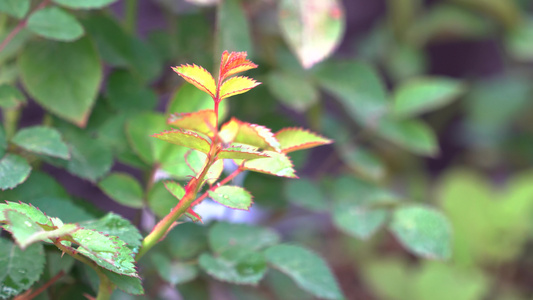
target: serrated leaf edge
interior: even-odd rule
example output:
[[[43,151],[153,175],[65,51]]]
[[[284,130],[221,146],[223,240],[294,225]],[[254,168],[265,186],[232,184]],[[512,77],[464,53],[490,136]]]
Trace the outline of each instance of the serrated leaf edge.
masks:
[[[288,127],[280,130],[274,134],[275,138],[280,133],[288,131],[297,131],[301,132],[302,131],[313,135],[325,140],[327,141],[322,142],[308,142],[304,143],[294,146],[286,148],[281,148],[281,152],[286,153],[292,152],[298,150],[302,150],[318,146],[331,144],[335,142],[334,141],[321,135],[304,128],[300,127]],[[302,148],[302,146],[307,146],[310,145],[312,146]]]

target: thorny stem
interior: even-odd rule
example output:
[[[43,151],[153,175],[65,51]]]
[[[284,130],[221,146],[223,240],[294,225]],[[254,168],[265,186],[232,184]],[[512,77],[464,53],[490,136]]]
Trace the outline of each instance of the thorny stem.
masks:
[[[51,1],[52,0],[43,0],[37,7],[22,20],[17,24],[17,25],[0,44],[0,51],[1,53],[4,49],[10,42],[22,29],[26,27],[28,18],[34,13],[39,10],[42,9],[48,5]]]

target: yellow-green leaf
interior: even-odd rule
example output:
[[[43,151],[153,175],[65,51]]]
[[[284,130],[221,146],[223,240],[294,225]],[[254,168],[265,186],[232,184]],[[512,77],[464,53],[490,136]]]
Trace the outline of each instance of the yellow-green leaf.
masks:
[[[172,68],[175,72],[187,81],[195,86],[199,89],[207,93],[214,98],[216,93],[216,86],[215,81],[211,74],[201,66],[194,65],[185,64],[187,65],[182,65]]]
[[[240,143],[249,145],[268,150],[279,150],[279,143],[269,128],[260,125],[244,122],[234,118],[222,125],[219,135],[225,143]]]
[[[220,94],[220,99],[222,99],[239,94],[246,92],[251,89],[262,83],[260,83],[253,79],[243,76],[237,76],[229,79],[224,82],[221,87]]]
[[[279,141],[281,150],[282,152],[287,153],[294,151],[306,149],[328,144],[332,143],[333,141],[317,134],[301,128],[286,128],[279,131],[275,134],[276,139]]]
[[[165,141],[178,145],[186,147],[200,151],[207,154],[210,149],[210,143],[206,139],[191,131],[176,129],[168,131],[164,131],[160,133],[151,136]]]
[[[196,112],[190,113],[177,113],[170,116],[167,122],[168,124],[184,129],[192,130],[206,134],[211,135],[217,126],[216,123],[216,117],[214,111],[210,109],[206,110],[201,110]]]

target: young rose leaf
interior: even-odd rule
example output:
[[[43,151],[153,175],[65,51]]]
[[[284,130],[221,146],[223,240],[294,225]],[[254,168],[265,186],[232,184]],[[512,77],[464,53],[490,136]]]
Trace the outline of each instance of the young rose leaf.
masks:
[[[225,81],[222,85],[220,91],[220,99],[228,98],[228,97],[240,94],[245,92],[257,86],[261,83],[253,79],[243,76],[236,76],[238,77],[233,77]]]
[[[244,224],[238,224],[221,222],[215,224],[210,230],[208,234],[208,240],[211,250],[215,253],[220,254],[235,248],[242,248],[250,250],[258,250],[278,243],[281,239],[280,235],[272,229]]]
[[[262,253],[252,251],[245,249],[232,249],[232,251],[228,251],[219,257],[215,257],[207,253],[200,255],[199,260],[199,266],[210,275],[219,280],[239,284],[243,284],[256,285],[265,275],[267,268],[265,257]]]
[[[279,153],[271,151],[265,151],[263,152],[269,156],[268,158],[264,158],[249,160],[244,163],[244,169],[257,172],[278,176],[283,177],[293,178],[297,178],[293,165],[289,158],[283,153]]]
[[[266,249],[265,253],[268,263],[293,279],[298,286],[317,297],[327,299],[344,299],[342,293],[331,271],[321,257],[309,250],[305,248],[293,245],[280,244]]]
[[[41,126],[35,126],[33,127],[29,127],[19,130],[15,135],[11,141],[15,144],[24,149],[35,153],[42,154],[54,157],[58,157],[64,159],[68,159],[70,156],[68,146],[63,141],[59,132],[52,128]]]
[[[341,5],[341,1],[335,0],[281,0],[279,6],[279,15],[280,25],[283,36],[290,47],[296,54],[304,68],[310,68],[314,65],[330,55],[340,42],[344,31],[344,11]]]
[[[257,68],[257,65],[252,62],[246,58],[248,52],[233,52],[229,53],[228,51],[224,51],[221,58],[220,73],[221,80],[223,81],[230,76],[250,69]]]
[[[218,179],[222,173],[224,169],[224,161],[222,160],[218,160],[212,164],[207,173],[206,177],[206,181],[211,185],[215,183]]]
[[[172,181],[165,181],[164,184],[165,188],[175,197],[179,200],[185,195],[185,190],[179,183]]]
[[[0,237],[0,299],[9,299],[27,289],[38,280],[43,272],[45,264],[45,256],[44,249],[42,244],[35,244],[30,246],[25,250],[23,250],[6,238]]]
[[[6,203],[0,204],[0,223],[5,223],[6,221],[5,215],[5,211],[10,210],[16,211],[25,215],[32,220],[31,221],[41,225],[45,225],[53,228],[53,224],[49,217],[45,215],[42,211],[35,207],[30,204],[22,203],[18,203],[6,201]]]
[[[47,241],[68,235],[69,235],[80,228],[75,224],[67,224],[55,229],[49,230],[45,230],[26,215],[14,210],[6,210],[4,213],[6,220],[9,225],[9,231],[19,246],[23,250],[35,242]]]
[[[222,149],[219,153],[217,157],[219,159],[241,159],[246,160],[260,158],[269,157],[268,155],[262,152],[257,151],[255,147],[250,147],[246,145],[236,145],[234,144],[229,147]]]
[[[138,248],[141,244],[142,236],[137,228],[128,220],[124,218],[119,215],[112,213],[108,213],[103,217],[97,220],[93,220],[81,223],[79,224],[85,229],[89,229],[104,233],[109,235],[116,236],[127,244],[127,246],[135,252],[135,248]]]
[[[216,92],[216,86],[215,81],[211,74],[201,66],[186,64],[188,65],[182,65],[172,68],[175,72],[187,81],[195,86],[199,89],[209,94],[214,99]]]
[[[244,210],[248,210],[252,204],[252,195],[242,187],[234,186],[221,186],[212,191],[208,192],[210,197],[215,201],[227,207],[235,209]]]
[[[317,134],[301,128],[286,128],[279,131],[275,134],[275,138],[279,141],[281,151],[285,153],[306,149],[328,144],[333,143],[333,141],[323,137]]]
[[[207,154],[210,149],[210,142],[204,138],[193,132],[188,130],[172,129],[174,130],[164,131],[158,134],[153,134],[152,137],[155,137],[164,141],[182,146],[200,151]]]
[[[72,234],[72,241],[79,245],[76,251],[92,260],[102,267],[113,272],[127,276],[138,277],[138,276],[134,263],[134,254],[131,249],[126,246],[126,244],[115,236],[107,236],[97,231],[85,229],[80,229]]]
[[[167,123],[182,129],[193,130],[207,135],[212,136],[213,132],[217,127],[216,120],[216,116],[213,110],[209,109],[207,110],[203,110],[191,113],[179,113],[173,114],[168,118]]]
[[[435,210],[420,206],[410,206],[395,210],[393,219],[389,226],[391,231],[406,248],[415,254],[429,258],[446,259],[450,257],[451,253],[451,227],[448,221],[443,214]]]
[[[6,154],[0,161],[0,190],[11,189],[15,187],[25,181],[29,175],[31,171],[31,167],[25,159],[17,155],[13,154]]]
[[[128,174],[115,172],[107,176],[98,183],[98,187],[113,200],[125,206],[136,208],[142,208],[144,204],[143,197],[144,195],[143,190],[139,182],[135,178]]]
[[[244,122],[234,118],[222,125],[219,135],[224,142],[229,144],[232,143],[240,143],[268,150],[275,150],[279,149],[279,143],[269,128],[260,125]]]

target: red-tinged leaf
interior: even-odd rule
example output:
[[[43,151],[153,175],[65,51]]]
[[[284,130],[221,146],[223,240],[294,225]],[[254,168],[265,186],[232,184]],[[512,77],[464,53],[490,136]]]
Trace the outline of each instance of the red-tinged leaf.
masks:
[[[245,92],[257,86],[261,83],[253,79],[243,76],[237,76],[229,79],[224,82],[221,87],[220,94],[220,99],[228,98],[228,97],[240,94]]]
[[[210,142],[206,140],[206,139],[191,131],[184,130],[180,129],[175,129],[168,131],[164,131],[160,133],[151,136],[165,141],[182,146],[197,150],[204,153],[208,153],[210,149]]]
[[[265,153],[270,156],[267,158],[255,159],[244,162],[243,169],[268,174],[283,177],[294,178],[298,178],[295,173],[292,162],[290,160],[284,153],[280,153],[271,151],[265,151]]]
[[[166,181],[164,182],[163,182],[166,189],[175,197],[179,200],[185,195],[185,189],[178,183],[174,181]]]
[[[223,125],[222,126],[219,135],[224,142],[228,144],[235,143],[239,143],[249,145],[267,150],[279,150],[279,143],[269,128],[260,125],[243,122],[237,119],[233,118]]]
[[[4,212],[7,210],[13,210],[23,214],[30,218],[34,222],[44,226],[44,225],[53,228],[54,226],[52,220],[41,211],[37,208],[30,204],[22,203],[18,203],[6,201],[6,204],[0,203],[0,224],[7,222],[5,218]]]
[[[201,66],[194,65],[185,64],[187,65],[182,65],[172,68],[175,72],[187,81],[195,86],[199,89],[207,93],[214,98],[216,93],[216,86],[215,81],[211,74]]]
[[[332,143],[333,141],[317,134],[301,128],[286,128],[277,132],[275,135],[280,144],[281,151],[285,153],[311,148]]]
[[[252,199],[252,195],[242,187],[234,186],[221,186],[212,191],[208,192],[210,197],[215,201],[227,207],[235,209],[244,210],[248,210],[253,203]]]
[[[245,160],[262,158],[269,157],[268,155],[262,152],[257,151],[257,148],[253,147],[250,147],[246,145],[236,145],[234,144],[229,147],[225,148],[218,153],[217,159],[241,159]]]
[[[213,132],[217,126],[216,121],[216,116],[213,110],[207,109],[209,110],[202,110],[192,113],[180,113],[172,114],[167,121],[168,125],[173,125],[179,128],[184,129],[191,130],[203,133],[212,136]]]
[[[212,164],[207,173],[206,177],[206,181],[211,185],[216,182],[222,173],[224,168],[224,165],[223,160],[218,160]]]
[[[224,51],[221,58],[220,75],[221,81],[230,76],[250,69],[257,68],[257,65],[252,62],[246,58],[248,52],[233,52],[229,53],[228,51]]]

